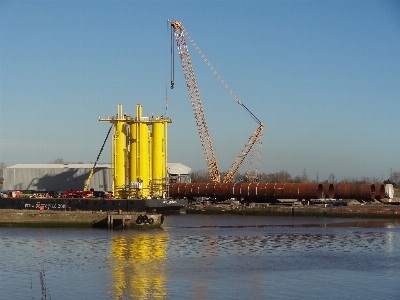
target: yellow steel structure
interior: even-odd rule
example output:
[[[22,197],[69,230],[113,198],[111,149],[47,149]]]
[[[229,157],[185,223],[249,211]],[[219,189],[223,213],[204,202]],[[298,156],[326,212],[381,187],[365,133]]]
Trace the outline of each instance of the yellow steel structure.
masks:
[[[139,181],[142,185],[142,197],[149,197],[150,164],[149,141],[149,125],[145,122],[148,118],[142,116],[142,108],[140,105],[140,115],[136,116],[139,121],[137,124],[139,128],[138,133],[138,154],[137,158],[138,176]]]
[[[135,179],[138,177],[137,168],[137,159],[138,155],[137,148],[137,142],[138,136],[137,132],[138,124],[136,123],[132,123],[130,127],[129,138],[130,136],[129,151],[129,178],[131,179]],[[131,196],[135,198],[136,198],[140,195],[129,195]]]
[[[166,173],[162,170],[166,170],[165,156],[164,149],[165,149],[164,144],[165,140],[164,135],[164,131],[165,123],[161,122],[157,122],[153,124],[152,139],[152,174],[151,189],[153,193],[158,194],[162,194],[163,189],[161,188],[165,185]],[[159,121],[159,118],[155,119]]]
[[[122,199],[126,198],[133,199],[137,199],[153,197],[163,197],[166,189],[167,177],[167,125],[172,122],[169,118],[161,117],[153,117],[143,116],[143,107],[139,104],[136,107],[136,117],[133,118],[122,113],[122,105],[118,105],[117,110],[117,116],[112,118],[100,118],[99,121],[108,121],[114,124],[114,132],[112,149],[113,165],[113,197]]]
[[[152,176],[152,180],[150,185],[152,192],[159,192],[159,186],[162,182],[162,172],[161,170],[163,166],[162,159],[162,123],[153,123],[152,140],[152,157],[151,164]]]
[[[122,106],[120,103],[117,107],[117,116],[115,120],[114,126],[113,147],[113,163],[114,167],[113,172],[114,176],[114,180],[113,189],[114,187],[113,195],[119,198],[125,198],[126,196],[125,185],[126,187],[126,177],[125,173],[126,165],[125,167],[126,149],[126,124],[124,116],[122,114]]]

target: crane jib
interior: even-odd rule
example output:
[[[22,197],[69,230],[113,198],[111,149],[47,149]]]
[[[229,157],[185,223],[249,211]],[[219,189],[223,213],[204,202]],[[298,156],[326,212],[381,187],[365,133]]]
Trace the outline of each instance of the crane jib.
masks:
[[[211,180],[215,182],[220,182],[220,173],[215,156],[202,105],[193,68],[190,57],[185,37],[189,40],[206,63],[224,86],[234,98],[238,104],[242,106],[259,125],[255,132],[251,136],[245,145],[241,150],[226,174],[222,182],[231,182],[237,172],[249,153],[253,150],[253,155],[251,156],[249,165],[251,166],[255,150],[261,143],[262,132],[264,126],[260,120],[242,103],[225,82],[211,64],[199,48],[180,22],[167,19],[171,26],[171,46],[173,49],[173,36],[175,38],[189,94],[202,146]],[[173,50],[171,50],[171,88],[173,88],[174,81],[173,58]]]

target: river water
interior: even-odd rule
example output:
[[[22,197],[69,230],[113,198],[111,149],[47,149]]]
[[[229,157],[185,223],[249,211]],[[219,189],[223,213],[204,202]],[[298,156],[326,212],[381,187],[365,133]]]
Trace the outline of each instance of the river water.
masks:
[[[21,228],[0,228],[0,299],[241,299],[400,299],[400,221],[387,220],[246,216],[173,215],[165,217],[164,229],[141,230],[61,229]]]

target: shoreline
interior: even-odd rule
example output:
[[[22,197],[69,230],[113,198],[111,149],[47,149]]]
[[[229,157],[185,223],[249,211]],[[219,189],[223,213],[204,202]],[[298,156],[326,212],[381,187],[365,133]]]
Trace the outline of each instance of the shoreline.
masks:
[[[251,206],[219,204],[215,204],[213,205],[189,205],[186,209],[186,214],[231,214],[248,215],[271,216],[311,217],[330,217],[353,218],[400,218],[400,205],[375,204],[363,205],[338,206],[309,205],[311,206],[295,205],[273,205],[255,204]]]

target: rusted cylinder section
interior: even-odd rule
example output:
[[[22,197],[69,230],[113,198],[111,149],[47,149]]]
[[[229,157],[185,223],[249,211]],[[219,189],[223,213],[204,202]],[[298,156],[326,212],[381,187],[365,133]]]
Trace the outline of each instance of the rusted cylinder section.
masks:
[[[247,187],[247,192],[244,198],[249,199],[256,199],[254,200],[261,199],[259,200],[268,198],[267,197],[268,192],[271,191],[270,194],[273,194],[273,184],[269,183],[249,183]]]
[[[371,184],[336,184],[335,187],[335,198],[338,199],[347,199],[368,200],[372,200],[376,198],[376,190],[375,185]],[[383,189],[383,195],[384,193],[384,187]]]
[[[227,191],[227,184],[223,183],[224,184],[215,184],[215,197],[217,198],[221,198],[226,197]]]
[[[386,197],[385,193],[386,195],[385,190],[385,185],[383,184],[374,184],[375,188],[375,194],[376,192],[375,198],[376,200],[380,200]]]
[[[324,197],[323,186],[322,184],[314,183],[285,183],[283,187],[282,194],[278,199],[320,199]]]
[[[373,199],[371,200],[375,199],[376,195],[376,192],[375,185],[367,184],[361,184],[360,191],[360,193],[362,198],[360,199],[367,199],[365,200]]]
[[[338,199],[351,199],[351,184],[336,184],[335,187],[335,198]]]
[[[240,198],[263,202],[269,199],[319,199],[327,196],[329,197],[333,197],[333,186],[325,188],[328,191],[324,192],[324,186],[322,184],[314,183],[240,183],[236,184],[232,183],[175,183],[170,185],[169,192],[170,196],[174,198],[185,197],[189,198],[202,197],[208,197],[224,199],[233,198],[242,199]]]
[[[273,195],[267,195],[268,198],[272,198],[281,199],[283,198],[283,193],[284,195],[283,189],[285,185],[285,183],[275,183],[273,191]]]
[[[186,197],[186,187],[187,183],[175,183],[169,185],[169,195],[174,198],[183,197],[181,198]]]
[[[294,194],[297,192],[296,185],[295,183],[285,183],[282,185],[277,185],[276,188],[276,195],[279,195],[279,198],[282,199],[291,199],[292,195],[292,193]],[[293,186],[293,190],[292,192],[292,188]]]
[[[367,200],[382,199],[385,197],[385,186],[382,184],[337,184],[299,183],[240,183],[236,184],[232,183],[176,183],[170,184],[169,193],[172,198],[183,198],[208,197],[224,199],[234,198],[241,199],[241,198],[263,202],[270,199],[317,199],[326,198]]]
[[[208,193],[214,193],[209,190],[210,188],[208,187],[209,183],[194,183],[190,185],[192,185],[191,192],[191,197],[208,197]]]
[[[275,183],[267,183],[265,187],[264,196],[264,198],[258,198],[261,199],[276,199],[274,198],[275,192]]]
[[[323,185],[322,183],[323,191],[323,197],[321,198],[326,198],[333,199],[335,195],[335,188],[333,184],[324,183]]]

